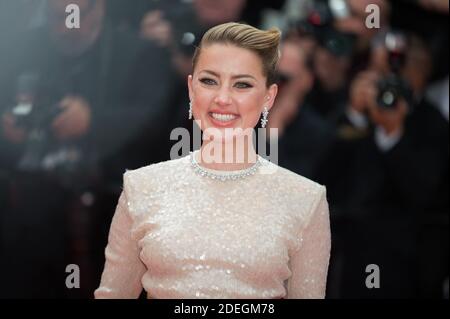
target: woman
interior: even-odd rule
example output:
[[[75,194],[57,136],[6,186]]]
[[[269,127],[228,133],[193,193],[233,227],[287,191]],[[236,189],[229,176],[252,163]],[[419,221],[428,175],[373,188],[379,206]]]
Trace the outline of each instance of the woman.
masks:
[[[257,125],[261,114],[263,127],[267,122],[267,116],[276,96],[275,70],[279,55],[280,32],[276,30],[263,31],[244,24],[228,23],[213,28],[205,34],[193,60],[193,74],[188,80],[191,107],[189,113],[204,132],[204,141],[200,150],[182,158],[148,166],[124,173],[124,186],[111,227],[105,254],[106,262],[100,286],[95,292],[95,298],[137,298],[144,287],[149,298],[324,298],[330,250],[330,236],[328,207],[324,187],[259,157],[248,139],[236,150],[225,146],[244,138],[242,132]],[[211,161],[211,149],[220,154]]]

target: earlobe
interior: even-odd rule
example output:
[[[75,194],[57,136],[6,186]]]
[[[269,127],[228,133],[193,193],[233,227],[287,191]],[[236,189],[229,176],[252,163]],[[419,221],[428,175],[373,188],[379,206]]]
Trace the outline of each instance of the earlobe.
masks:
[[[272,98],[270,94],[267,98],[265,106],[268,110],[269,111],[270,111],[273,105]]]

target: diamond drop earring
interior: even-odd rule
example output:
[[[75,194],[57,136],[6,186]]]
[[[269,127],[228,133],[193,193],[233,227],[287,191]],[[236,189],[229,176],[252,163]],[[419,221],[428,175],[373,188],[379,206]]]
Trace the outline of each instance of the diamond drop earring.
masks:
[[[192,106],[192,102],[190,100],[189,105],[189,120],[192,120],[193,116]]]
[[[261,124],[262,128],[265,128],[268,122],[268,118],[267,120],[269,113],[269,111],[267,106],[264,107],[263,116],[261,120]]]

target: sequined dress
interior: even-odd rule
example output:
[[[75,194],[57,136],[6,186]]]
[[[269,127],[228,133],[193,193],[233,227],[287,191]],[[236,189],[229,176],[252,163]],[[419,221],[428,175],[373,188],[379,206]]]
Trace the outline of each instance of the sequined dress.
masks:
[[[324,298],[330,251],[330,235],[329,214],[325,187],[261,158],[261,164],[253,175],[223,181],[212,176],[225,176],[239,172],[228,172],[205,169],[211,176],[199,174],[191,162],[191,155],[182,158],[151,165],[125,173],[123,189],[111,225],[105,255],[106,259],[100,285],[94,293],[96,298],[137,298],[144,288],[149,299],[172,298],[194,299],[199,298],[231,299]]]

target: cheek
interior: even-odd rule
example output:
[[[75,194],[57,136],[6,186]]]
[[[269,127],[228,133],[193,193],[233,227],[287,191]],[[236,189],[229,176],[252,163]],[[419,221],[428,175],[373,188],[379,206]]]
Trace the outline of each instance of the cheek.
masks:
[[[213,100],[213,95],[211,91],[207,90],[204,89],[198,86],[194,86],[193,88],[194,94],[194,110],[201,112],[206,111],[209,107],[211,104]]]
[[[239,107],[239,112],[244,122],[252,126],[258,122],[260,115],[262,107],[263,107],[260,101],[261,100],[258,96],[250,95],[251,96],[242,97],[238,103]]]

